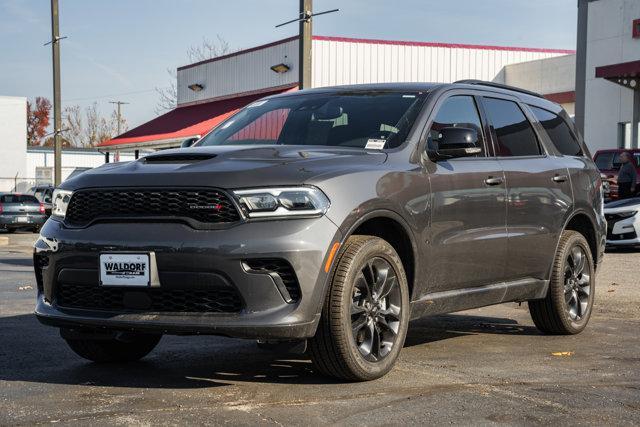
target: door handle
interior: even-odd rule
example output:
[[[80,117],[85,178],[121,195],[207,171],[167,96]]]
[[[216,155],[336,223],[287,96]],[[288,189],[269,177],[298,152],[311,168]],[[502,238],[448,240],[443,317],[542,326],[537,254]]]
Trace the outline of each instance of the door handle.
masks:
[[[552,179],[553,181],[557,183],[561,183],[567,181],[568,177],[565,175],[555,175]]]
[[[486,185],[493,186],[499,185],[503,183],[503,179],[499,177],[489,177],[484,181]]]

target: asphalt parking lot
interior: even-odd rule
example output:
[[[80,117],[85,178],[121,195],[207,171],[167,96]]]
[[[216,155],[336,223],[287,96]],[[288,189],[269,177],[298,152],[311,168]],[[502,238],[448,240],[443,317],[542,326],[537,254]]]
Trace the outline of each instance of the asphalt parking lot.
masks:
[[[124,365],[98,365],[84,361],[69,351],[55,329],[40,325],[32,314],[35,290],[29,248],[36,235],[27,232],[11,235],[9,245],[0,246],[0,425],[33,424],[53,422],[76,425],[99,424],[241,424],[314,425],[324,423],[351,425],[428,424],[548,424],[637,425],[640,421],[640,251],[618,251],[609,253],[598,275],[595,309],[589,327],[579,336],[553,337],[540,335],[534,327],[525,305],[508,304],[419,320],[413,323],[397,367],[383,379],[367,383],[345,384],[315,375],[305,357],[262,351],[251,341],[214,337],[165,337],[155,351],[141,362]]]

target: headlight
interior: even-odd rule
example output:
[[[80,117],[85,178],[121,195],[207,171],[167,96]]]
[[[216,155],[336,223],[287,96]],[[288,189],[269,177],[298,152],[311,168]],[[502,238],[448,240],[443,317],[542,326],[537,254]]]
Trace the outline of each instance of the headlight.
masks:
[[[623,219],[632,217],[636,215],[638,211],[628,211],[630,212],[626,212],[618,213],[617,216],[619,219]]]
[[[56,217],[63,218],[65,217],[67,208],[72,195],[72,191],[56,189],[53,193],[52,200],[52,210],[51,215]]]
[[[233,191],[245,215],[251,218],[306,216],[322,215],[326,212],[330,205],[328,198],[318,189],[314,187],[290,187],[285,188],[266,188],[242,190]]]

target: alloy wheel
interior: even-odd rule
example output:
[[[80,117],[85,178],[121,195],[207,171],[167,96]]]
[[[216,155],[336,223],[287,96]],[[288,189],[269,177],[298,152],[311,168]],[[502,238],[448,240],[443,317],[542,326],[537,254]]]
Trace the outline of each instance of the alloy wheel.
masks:
[[[370,362],[377,362],[390,353],[395,343],[400,326],[402,300],[397,275],[390,263],[379,257],[374,257],[365,263],[356,276],[352,294],[351,309],[351,323],[353,339],[361,355]]]
[[[564,285],[564,294],[566,305],[566,309],[571,320],[576,321],[580,321],[586,314],[591,296],[592,291],[590,269],[587,265],[589,261],[583,248],[579,246],[574,246],[569,253],[565,264]]]

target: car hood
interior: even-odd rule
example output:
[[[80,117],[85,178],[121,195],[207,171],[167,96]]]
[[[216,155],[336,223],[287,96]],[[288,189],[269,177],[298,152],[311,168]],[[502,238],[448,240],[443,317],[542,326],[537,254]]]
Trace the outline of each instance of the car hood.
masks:
[[[387,155],[383,152],[327,147],[287,146],[221,146],[217,147],[196,147],[161,151],[132,162],[107,164],[83,173],[63,184],[62,188],[70,190],[95,187],[178,186],[207,186],[223,188],[238,188],[258,186],[296,185],[313,183],[320,176],[324,179],[346,171],[369,168],[386,162]]]
[[[604,209],[604,213],[614,213],[632,211],[636,210],[640,210],[640,198],[631,198],[610,202],[605,204]]]

